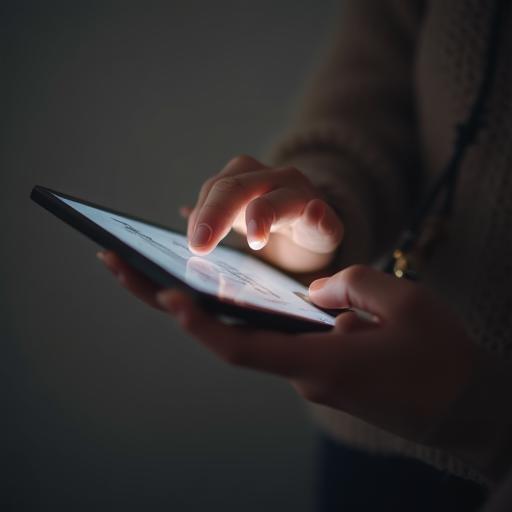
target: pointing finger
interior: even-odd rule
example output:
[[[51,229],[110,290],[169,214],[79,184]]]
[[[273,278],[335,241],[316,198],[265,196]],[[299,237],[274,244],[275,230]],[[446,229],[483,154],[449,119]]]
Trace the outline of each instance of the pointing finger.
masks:
[[[262,169],[267,169],[267,167],[256,159],[246,155],[240,155],[230,160],[224,168],[216,175],[206,181],[201,188],[196,204],[189,218],[187,236],[190,238],[196,226],[197,214],[202,207],[210,191],[217,181],[225,177],[232,176],[249,172],[253,172]]]
[[[306,188],[310,184],[303,175],[293,168],[277,170],[266,170],[225,177],[215,182],[202,206],[197,212],[194,231],[189,243],[192,251],[202,255],[212,251],[219,241],[227,235],[240,211],[251,201],[257,197],[279,187],[286,186],[293,188]]]

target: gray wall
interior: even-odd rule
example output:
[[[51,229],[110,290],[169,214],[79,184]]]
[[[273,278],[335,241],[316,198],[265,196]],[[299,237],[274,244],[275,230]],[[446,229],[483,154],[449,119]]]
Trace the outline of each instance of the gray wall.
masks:
[[[311,511],[314,445],[314,431],[303,405],[284,381],[225,366],[176,328],[171,319],[142,305],[127,294],[95,260],[95,245],[28,200],[29,191],[36,182],[158,221],[179,225],[178,205],[191,204],[202,181],[217,170],[235,153],[259,154],[285,124],[293,102],[311,65],[319,56],[335,10],[334,0],[271,1],[87,2],[4,2],[0,8],[2,46],[0,188],[1,263],[0,267],[2,411],[2,462],[6,477],[2,481],[2,500],[16,510],[178,510]]]

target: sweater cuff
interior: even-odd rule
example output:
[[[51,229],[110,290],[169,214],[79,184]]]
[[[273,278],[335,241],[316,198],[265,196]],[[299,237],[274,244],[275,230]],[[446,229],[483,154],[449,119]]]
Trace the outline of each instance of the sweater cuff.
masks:
[[[501,356],[479,348],[473,373],[464,390],[455,401],[448,412],[425,436],[424,442],[453,454],[479,471],[490,483],[497,483],[512,466],[512,405],[510,393],[512,392],[512,363]]]

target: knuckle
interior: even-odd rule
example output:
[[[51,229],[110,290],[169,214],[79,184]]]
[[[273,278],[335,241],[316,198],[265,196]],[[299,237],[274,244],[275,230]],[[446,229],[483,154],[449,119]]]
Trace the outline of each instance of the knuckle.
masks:
[[[291,166],[290,167],[286,167],[281,170],[281,172],[286,178],[290,180],[295,184],[302,186],[309,185],[309,181],[305,175],[295,167]]]
[[[298,391],[300,395],[306,400],[310,402],[320,404],[325,403],[326,399],[326,394],[324,391],[323,387],[317,385],[307,384],[300,384],[298,387]]]
[[[368,270],[366,266],[357,264],[359,265],[353,265],[349,267],[343,271],[343,276],[344,280],[348,287],[354,287],[364,279],[367,274]]]
[[[217,199],[214,200],[210,199],[204,205],[200,216],[196,222],[197,223],[206,219],[208,223],[214,223],[214,224],[220,220],[225,219],[231,217],[232,211],[227,205],[225,200]]]
[[[248,167],[252,167],[258,164],[257,160],[250,156],[245,154],[241,154],[232,158],[227,164],[231,167],[244,168]]]
[[[200,194],[203,194],[209,191],[213,186],[218,179],[217,175],[209,178],[205,181],[201,187],[200,192]]]
[[[245,190],[245,188],[238,177],[234,176],[229,176],[217,180],[213,186],[214,190],[219,193],[224,194],[243,193]]]
[[[247,210],[248,214],[258,217],[264,217],[262,218],[267,219],[272,223],[274,223],[277,217],[276,212],[274,205],[270,199],[265,196],[260,196],[255,199],[248,205]]]

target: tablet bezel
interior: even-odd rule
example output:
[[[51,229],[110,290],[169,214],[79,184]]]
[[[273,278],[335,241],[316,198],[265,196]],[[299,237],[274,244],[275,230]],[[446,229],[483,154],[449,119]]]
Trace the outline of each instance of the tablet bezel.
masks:
[[[142,273],[157,285],[163,288],[177,287],[190,293],[203,309],[211,313],[246,323],[261,328],[290,332],[325,331],[331,330],[332,326],[293,315],[249,305],[243,306],[230,301],[196,289],[163,268],[64,202],[54,195],[77,202],[137,221],[173,232],[183,234],[180,230],[122,212],[64,193],[45,187],[37,185],[33,189],[30,196],[32,200],[56,216],[63,221],[106,249],[114,252],[135,269]],[[326,312],[334,317],[333,312]]]

